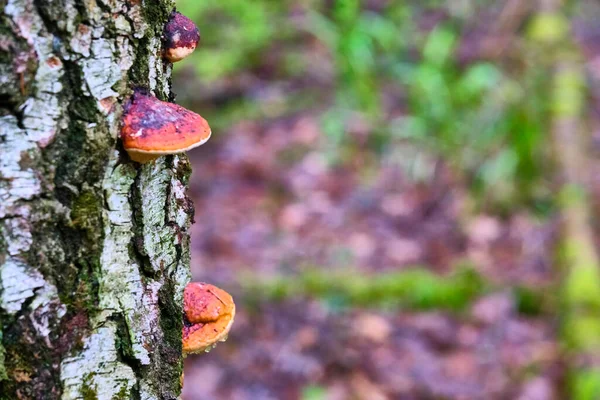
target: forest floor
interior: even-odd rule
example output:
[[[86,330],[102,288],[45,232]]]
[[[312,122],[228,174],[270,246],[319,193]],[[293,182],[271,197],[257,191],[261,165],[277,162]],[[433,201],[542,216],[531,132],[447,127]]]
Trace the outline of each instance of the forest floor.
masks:
[[[526,213],[503,218],[486,215],[464,216],[468,195],[442,170],[431,184],[414,184],[406,181],[397,167],[381,168],[366,176],[359,154],[352,165],[330,168],[310,147],[320,134],[317,120],[306,114],[263,123],[245,122],[193,154],[194,173],[190,191],[197,209],[192,230],[194,279],[208,281],[231,292],[239,305],[236,321],[228,341],[207,354],[189,358],[186,367],[186,398],[219,399],[317,399],[326,392],[328,399],[428,399],[514,399],[543,400],[557,398],[555,384],[561,380],[560,349],[555,337],[557,321],[538,306],[531,312],[514,288],[530,288],[539,293],[553,290],[552,249],[557,223],[540,221]],[[351,299],[310,293],[287,295],[304,271],[350,271],[345,279],[359,281],[417,265],[451,277],[455,269],[470,264],[488,287],[455,310],[419,310],[394,306],[395,292],[375,294],[390,299],[391,306],[364,299],[357,308]],[[262,283],[276,276],[285,292],[274,297],[260,292]],[[265,292],[274,285],[263,284]]]

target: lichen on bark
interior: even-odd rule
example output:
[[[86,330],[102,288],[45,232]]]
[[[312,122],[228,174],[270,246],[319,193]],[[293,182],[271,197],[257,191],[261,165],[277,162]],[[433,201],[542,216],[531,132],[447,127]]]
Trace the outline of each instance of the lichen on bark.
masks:
[[[188,230],[193,209],[185,194],[190,168],[186,156],[164,157],[143,167],[129,161],[117,142],[121,105],[134,88],[142,86],[164,100],[170,99],[170,67],[161,60],[161,30],[174,6],[171,0],[0,0],[0,118],[0,398],[84,399],[97,398],[175,399],[180,393],[182,291],[189,278]]]

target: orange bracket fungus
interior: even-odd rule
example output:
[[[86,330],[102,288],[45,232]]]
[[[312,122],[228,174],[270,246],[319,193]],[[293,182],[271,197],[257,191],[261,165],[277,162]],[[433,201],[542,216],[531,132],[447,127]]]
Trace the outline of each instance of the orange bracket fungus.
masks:
[[[183,354],[197,353],[209,350],[219,342],[225,341],[234,319],[235,313],[235,306],[232,296],[223,290],[209,284],[197,282],[192,282],[185,287],[184,294],[184,309],[185,315],[182,336]]]
[[[211,137],[211,130],[206,120],[199,115],[176,104],[160,101],[156,97],[137,91],[125,106],[121,130],[121,138],[125,149],[132,160],[142,163],[149,162],[163,155],[182,153],[204,144]]]
[[[173,63],[181,60],[190,55],[195,49],[200,39],[200,33],[193,21],[181,14],[174,11],[171,15],[169,20],[166,25],[164,31],[164,56],[168,61]]]

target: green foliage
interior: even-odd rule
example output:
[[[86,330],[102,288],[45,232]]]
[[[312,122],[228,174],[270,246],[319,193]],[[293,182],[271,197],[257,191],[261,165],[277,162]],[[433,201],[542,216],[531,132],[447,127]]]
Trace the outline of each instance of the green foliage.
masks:
[[[348,126],[356,116],[365,119],[374,130],[373,136],[382,140],[371,141],[373,150],[378,151],[389,139],[388,122],[383,109],[381,96],[383,87],[390,84],[391,73],[398,64],[402,63],[410,42],[405,39],[415,32],[411,23],[412,9],[404,6],[392,5],[387,8],[385,13],[380,14],[364,10],[358,0],[349,1],[337,0],[330,13],[313,11],[308,13],[307,30],[326,45],[330,49],[335,67],[336,88],[334,101],[330,109],[323,113],[323,128],[326,135],[326,149],[330,160],[334,162],[343,162],[342,148],[350,142],[347,136]]]
[[[547,73],[522,54],[524,67],[517,69],[484,61],[460,65],[457,50],[462,39],[460,33],[468,13],[461,9],[434,1],[416,2],[392,2],[378,12],[369,9],[359,0],[336,0],[329,4],[323,0],[287,1],[255,0],[202,1],[178,0],[178,9],[199,21],[202,33],[202,46],[182,65],[194,68],[201,79],[208,81],[220,79],[267,64],[265,60],[270,53],[283,54],[276,65],[268,65],[275,79],[301,77],[310,61],[303,46],[311,35],[328,49],[334,69],[334,91],[331,96],[296,92],[287,94],[282,109],[292,112],[320,103],[324,133],[323,150],[331,162],[344,163],[355,143],[347,133],[358,117],[369,126],[370,134],[367,146],[381,158],[388,157],[402,147],[414,149],[402,163],[410,171],[417,163],[441,157],[469,180],[477,199],[504,208],[526,203],[547,211],[550,196],[541,177],[548,166],[544,164],[544,133],[548,130]],[[272,110],[263,108],[252,99],[243,99],[221,108],[229,123],[244,118],[265,118]],[[431,9],[446,8],[453,18],[428,31],[416,26],[418,19]],[[405,113],[402,117],[393,116],[383,101],[384,96],[400,97],[405,103]],[[538,35],[548,23],[532,24],[532,35]],[[292,23],[289,16],[301,9],[303,18]],[[472,1],[471,12],[485,5],[486,1]]]
[[[542,168],[544,132],[547,128],[546,119],[546,106],[540,103],[543,93],[542,74],[526,71],[524,76],[512,78],[498,66],[487,62],[476,62],[464,67],[459,67],[454,57],[457,38],[455,31],[451,26],[439,26],[430,33],[423,47],[421,62],[405,69],[399,77],[407,88],[409,111],[398,132],[400,137],[419,143],[426,149],[440,155],[459,171],[463,171],[473,181],[473,189],[485,199],[505,203],[534,200]]]
[[[555,13],[538,13],[528,25],[527,34],[531,39],[540,43],[555,43],[564,39],[565,35],[567,35],[570,28],[569,25],[569,21],[562,15]]]
[[[208,0],[199,2],[195,0],[178,0],[177,5],[178,10],[192,19],[212,22],[198,24],[201,31],[201,45],[183,64],[193,65],[199,76],[205,79],[216,79],[253,66],[257,64],[265,54],[269,46],[277,40],[281,40],[293,30],[283,17],[287,2],[267,0],[256,1],[236,0],[221,1],[217,0]]]
[[[570,385],[569,392],[572,400],[594,400],[600,398],[600,370],[596,369],[584,369],[580,370],[572,371],[569,381]]]
[[[516,302],[516,309],[520,314],[533,316],[542,314],[544,311],[551,310],[554,304],[548,304],[552,300],[551,296],[545,295],[541,292],[532,289],[527,287],[516,287],[513,291]]]
[[[325,388],[318,386],[308,386],[303,389],[301,396],[301,400],[325,400],[327,397],[327,392]]]

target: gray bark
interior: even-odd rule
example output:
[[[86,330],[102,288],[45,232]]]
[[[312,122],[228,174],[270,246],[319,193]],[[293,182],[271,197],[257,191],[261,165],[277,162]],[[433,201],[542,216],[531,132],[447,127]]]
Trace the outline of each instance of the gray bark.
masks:
[[[188,229],[193,208],[185,193],[190,170],[187,156],[164,157],[144,166],[130,162],[118,141],[119,123],[123,103],[135,87],[145,87],[162,100],[170,100],[170,68],[161,58],[161,32],[174,5],[172,0],[0,0],[0,147],[0,399],[173,399],[179,397],[181,369],[182,290],[189,279]]]

